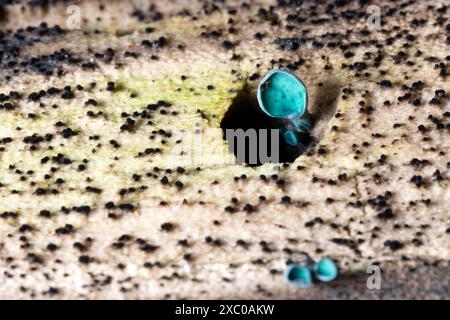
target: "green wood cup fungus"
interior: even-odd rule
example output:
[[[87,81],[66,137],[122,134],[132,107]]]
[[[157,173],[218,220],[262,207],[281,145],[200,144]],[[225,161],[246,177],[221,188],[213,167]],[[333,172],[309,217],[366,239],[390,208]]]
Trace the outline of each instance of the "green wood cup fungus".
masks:
[[[305,288],[310,288],[312,285],[312,276],[311,272],[309,268],[298,264],[294,263],[289,265],[288,266],[284,274],[284,278],[286,283],[298,286]]]
[[[336,265],[334,261],[328,258],[324,258],[317,262],[314,266],[314,273],[316,278],[320,281],[324,282],[328,282],[333,280],[337,277],[338,273],[338,270]]]
[[[312,127],[312,119],[307,109],[308,101],[308,94],[305,84],[294,74],[286,70],[276,69],[268,72],[262,79],[257,92],[257,97],[259,105],[262,111],[270,117],[279,120],[281,134],[289,145],[297,145],[299,142],[299,137],[300,133],[306,133],[310,131]]]

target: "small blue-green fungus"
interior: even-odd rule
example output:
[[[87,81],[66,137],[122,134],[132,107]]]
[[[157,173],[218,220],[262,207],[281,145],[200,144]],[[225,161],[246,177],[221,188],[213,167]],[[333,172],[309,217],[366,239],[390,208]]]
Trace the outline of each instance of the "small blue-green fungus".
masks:
[[[307,109],[308,101],[308,93],[305,85],[296,75],[286,70],[276,69],[268,72],[263,78],[258,88],[257,95],[258,102],[261,109],[266,114],[272,118],[279,119],[281,126],[281,133],[287,143],[296,146],[299,142],[300,133],[308,133],[312,127],[312,119]]]
[[[298,286],[305,288],[310,288],[312,285],[312,276],[311,271],[309,268],[296,263],[291,263],[293,264],[289,264],[284,274],[284,278],[286,283]]]
[[[338,270],[336,265],[334,261],[328,258],[324,258],[317,262],[314,266],[314,274],[316,278],[320,281],[324,282],[328,282],[333,280],[337,277],[338,273]]]

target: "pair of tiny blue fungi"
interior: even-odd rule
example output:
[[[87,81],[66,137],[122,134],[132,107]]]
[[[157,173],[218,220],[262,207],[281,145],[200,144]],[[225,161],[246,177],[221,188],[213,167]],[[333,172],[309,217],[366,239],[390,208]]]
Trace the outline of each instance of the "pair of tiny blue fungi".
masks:
[[[289,145],[295,146],[299,144],[300,140],[300,135],[307,133],[312,129],[312,119],[307,109],[308,99],[308,93],[305,84],[294,74],[286,70],[278,69],[280,70],[272,70],[267,73],[261,81],[257,93],[257,97],[259,105],[262,111],[274,120],[278,124],[281,134]]]
[[[313,275],[318,280],[322,282],[328,282],[334,280],[338,274],[338,270],[336,265],[334,261],[328,258],[325,258],[316,263],[310,260],[304,265],[293,263],[289,264],[284,274],[284,278],[287,283],[305,288],[311,288],[313,281]]]

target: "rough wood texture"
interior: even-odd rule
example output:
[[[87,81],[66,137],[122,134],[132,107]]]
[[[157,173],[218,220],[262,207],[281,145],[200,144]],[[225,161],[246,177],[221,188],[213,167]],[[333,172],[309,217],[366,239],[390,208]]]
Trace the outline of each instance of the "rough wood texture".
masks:
[[[450,148],[449,59],[450,27],[447,1],[387,1],[380,5],[382,27],[373,29],[367,11],[370,1],[303,2],[299,1],[133,1],[74,1],[80,8],[81,30],[67,30],[67,1],[13,1],[1,6],[0,59],[0,298],[141,298],[291,298],[449,298],[448,262],[450,258],[449,188]],[[264,73],[270,68],[288,68],[302,78],[309,90],[311,111],[315,120],[313,148],[289,164],[267,164],[257,167],[224,163],[224,157],[231,157],[221,129],[240,126],[243,118],[256,127],[262,117],[254,108],[255,89]],[[281,277],[287,263],[301,259],[303,251],[316,259],[327,256],[336,260],[340,269],[340,279],[305,290],[286,285]],[[367,291],[367,265],[378,262],[384,272],[381,291]],[[201,135],[203,149],[193,149],[193,141]]]

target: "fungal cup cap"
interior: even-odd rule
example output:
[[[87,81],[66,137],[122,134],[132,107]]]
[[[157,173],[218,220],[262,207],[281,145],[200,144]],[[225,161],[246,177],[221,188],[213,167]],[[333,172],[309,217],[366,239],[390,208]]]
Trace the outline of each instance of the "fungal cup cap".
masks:
[[[282,134],[288,144],[295,145],[299,143],[299,133],[305,133],[311,130],[312,124],[312,119],[307,109],[308,101],[308,95],[306,86],[296,75],[286,70],[276,69],[268,72],[262,79],[257,92],[257,97],[259,105],[262,111],[271,118],[284,120],[279,123],[283,123],[283,127],[281,128]]]

